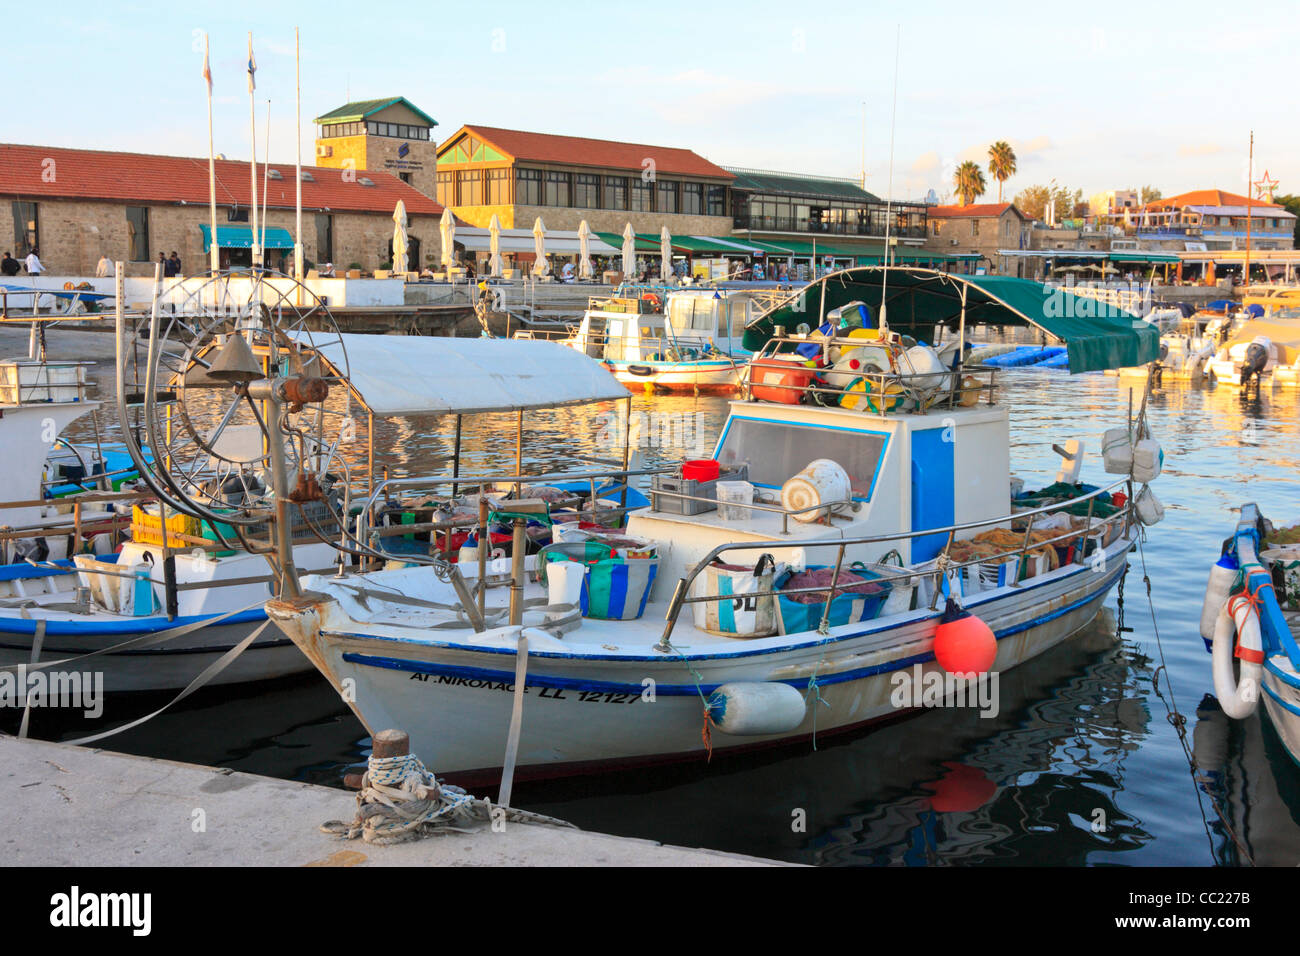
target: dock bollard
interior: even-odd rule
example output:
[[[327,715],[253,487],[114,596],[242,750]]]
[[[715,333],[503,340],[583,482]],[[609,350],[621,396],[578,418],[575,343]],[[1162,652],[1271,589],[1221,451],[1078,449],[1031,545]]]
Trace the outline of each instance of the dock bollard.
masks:
[[[405,732],[397,729],[386,729],[375,734],[372,739],[372,756],[379,758],[405,756],[410,753],[409,735]],[[343,780],[345,788],[361,790],[364,771],[346,773]]]

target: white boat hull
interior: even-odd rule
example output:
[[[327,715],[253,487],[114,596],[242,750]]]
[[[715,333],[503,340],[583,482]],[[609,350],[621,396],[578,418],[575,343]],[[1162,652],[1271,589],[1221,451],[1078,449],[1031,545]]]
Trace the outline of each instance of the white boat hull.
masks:
[[[1300,678],[1285,654],[1277,654],[1268,659],[1263,674],[1261,695],[1265,709],[1292,760],[1300,765]]]
[[[632,390],[648,387],[664,391],[735,391],[740,385],[741,366],[728,362],[682,362],[610,363],[615,378]]]
[[[680,653],[602,653],[600,640],[618,641],[618,625],[588,620],[575,632],[529,652],[517,777],[562,775],[634,765],[705,757],[707,750],[723,753],[791,743],[900,716],[912,708],[891,701],[900,672],[943,673],[933,656],[933,636],[940,612],[926,609],[831,629],[829,642],[815,633],[724,643],[725,652],[692,654],[687,637]],[[267,610],[341,693],[371,733],[393,726],[409,732],[413,751],[436,772],[467,780],[490,780],[499,776],[513,703],[516,655],[513,640],[480,635],[495,646],[480,647],[425,632],[379,634],[358,624],[345,632],[332,601],[307,611],[271,602]],[[1091,621],[1124,568],[1129,541],[1122,538],[1107,548],[1107,571],[1075,564],[1020,584],[972,596],[966,606],[992,627],[999,640],[994,672],[1007,671],[1061,642]],[[817,679],[801,725],[787,733],[759,736],[730,736],[714,728],[706,745],[702,698],[722,683],[780,681],[806,693],[813,676]]]

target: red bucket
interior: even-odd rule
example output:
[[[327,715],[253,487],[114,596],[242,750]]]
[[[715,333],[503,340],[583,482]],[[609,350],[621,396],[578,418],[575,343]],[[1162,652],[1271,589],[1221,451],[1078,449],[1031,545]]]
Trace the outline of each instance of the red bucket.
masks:
[[[703,459],[699,460],[688,460],[683,463],[681,477],[686,480],[705,481],[716,480],[720,474],[720,467],[718,461],[711,459]]]

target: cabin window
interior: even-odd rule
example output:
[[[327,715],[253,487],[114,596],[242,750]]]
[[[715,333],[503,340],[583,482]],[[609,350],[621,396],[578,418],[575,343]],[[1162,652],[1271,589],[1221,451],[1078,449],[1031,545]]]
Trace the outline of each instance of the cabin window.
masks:
[[[715,301],[712,297],[688,295],[676,295],[669,298],[669,323],[675,334],[690,331],[702,332],[712,335],[714,331],[714,305]]]
[[[849,476],[853,498],[869,501],[871,489],[887,442],[887,435],[745,418],[734,418],[729,421],[717,459],[724,466],[749,465],[749,482],[768,488],[778,488],[816,458],[830,458],[844,467]]]

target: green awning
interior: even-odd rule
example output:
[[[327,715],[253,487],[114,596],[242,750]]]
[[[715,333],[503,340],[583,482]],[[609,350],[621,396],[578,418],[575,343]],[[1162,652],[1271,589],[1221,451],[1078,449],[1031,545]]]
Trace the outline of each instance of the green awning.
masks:
[[[252,230],[250,226],[233,225],[225,226],[217,225],[217,239],[219,248],[251,249],[253,244]],[[264,249],[294,249],[294,243],[291,233],[286,229],[278,227],[266,227]],[[200,224],[203,240],[203,247],[205,252],[209,249],[211,234],[209,224]]]
[[[795,312],[801,306],[822,314],[856,300],[879,304],[884,284],[887,321],[892,330],[928,339],[938,324],[957,330],[965,298],[965,317],[968,327],[982,322],[992,325],[1034,325],[1067,346],[1070,373],[1139,366],[1158,358],[1160,333],[1155,326],[1135,316],[1099,302],[1029,280],[1003,276],[967,276],[916,268],[861,267],[830,274],[806,286],[801,294],[788,303],[754,319],[745,330],[743,347],[756,352],[769,340],[774,326],[793,328],[809,319],[806,311]]]
[[[640,236],[635,236],[635,251],[657,253],[661,250],[658,237],[652,242]],[[606,243],[621,251],[623,244],[623,237],[620,233],[606,232],[594,232],[596,236]]]
[[[1166,254],[1146,252],[1128,252],[1121,250],[1112,250],[1108,257],[1111,261],[1120,262],[1133,262],[1149,264],[1177,264],[1181,258],[1175,254]]]

